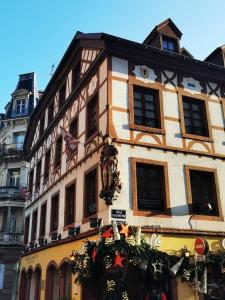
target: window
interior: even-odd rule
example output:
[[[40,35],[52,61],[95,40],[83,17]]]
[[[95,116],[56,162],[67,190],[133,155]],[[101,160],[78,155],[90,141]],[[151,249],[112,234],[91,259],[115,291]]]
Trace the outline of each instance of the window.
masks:
[[[159,107],[159,96],[158,91],[152,89],[134,86],[133,89],[133,95],[134,99],[133,100],[134,120],[134,124],[137,125],[145,126],[155,128],[160,128]]]
[[[45,116],[43,116],[40,121],[39,137],[40,139],[44,131],[45,120]]]
[[[46,206],[47,206],[45,202],[41,207],[40,225],[40,227],[39,236],[41,237],[45,236],[46,219]]]
[[[9,186],[19,187],[20,183],[20,169],[9,169]]]
[[[75,208],[75,183],[72,184],[66,188],[65,210],[65,215],[64,222],[65,226],[66,226],[75,222],[75,214],[74,210]]]
[[[60,109],[64,102],[66,98],[66,84],[65,82],[61,88],[60,87],[59,94],[59,109]]]
[[[51,122],[53,118],[54,110],[54,101],[51,101],[53,102],[49,105],[48,112],[48,127]]]
[[[25,112],[26,100],[24,99],[20,100],[17,100],[16,103],[16,114],[24,114]]]
[[[34,169],[30,170],[29,179],[29,189],[32,196],[33,188],[33,182],[34,174],[34,170],[32,170]]]
[[[59,274],[59,299],[71,299],[71,292],[72,272],[71,267],[69,263],[62,263],[64,264],[60,267]]]
[[[32,226],[31,237],[31,241],[35,241],[37,236],[37,220],[38,212],[37,209],[34,213],[33,211],[32,220]]]
[[[74,89],[77,85],[80,79],[81,72],[80,68],[81,70],[81,66],[80,62],[78,63],[77,64],[72,71],[72,89]]]
[[[28,243],[29,231],[30,217],[31,216],[27,216],[25,219],[25,223],[24,236],[24,244],[27,244]]]
[[[171,38],[167,37],[163,37],[162,42],[163,49],[168,51],[177,52],[177,41]]]
[[[58,222],[59,206],[59,194],[58,194],[54,196],[51,201],[51,214],[50,229],[51,233],[53,231],[57,231],[58,229]]]
[[[88,217],[96,213],[97,192],[97,169],[94,169],[85,175],[85,200],[84,217]]]
[[[48,150],[45,155],[45,161],[44,176],[44,180],[48,180],[49,176],[50,165],[51,151],[52,150]]]
[[[136,173],[137,195],[137,210],[156,211],[164,211],[165,209],[166,198],[165,193],[164,167],[160,165],[155,165],[140,163],[136,163]]]
[[[199,170],[194,170],[190,169],[189,172],[190,179],[191,197],[192,214],[201,215],[219,216],[218,207],[218,202],[215,183],[215,176],[214,172],[203,171]]]
[[[40,187],[41,173],[41,166],[42,162],[41,160],[37,163],[36,170],[36,184],[35,188],[38,189]]]
[[[78,121],[76,117],[70,124],[69,131],[75,138],[77,138],[78,132],[78,128],[77,124],[78,126]]]
[[[54,165],[55,169],[61,166],[61,162],[62,150],[62,136],[61,136],[57,139],[56,143],[55,152],[55,158]]]
[[[203,100],[195,99],[187,97],[183,97],[183,109],[184,115],[185,131],[186,133],[195,135],[208,137],[209,135],[207,121],[205,106],[205,104]]]
[[[54,265],[52,265],[48,267],[46,274],[46,282],[45,287],[46,285],[45,294],[45,300],[54,300],[59,299],[59,272]]]
[[[17,150],[21,150],[23,149],[23,145],[25,134],[25,132],[17,132],[13,133],[13,139],[15,146]]]
[[[87,138],[89,138],[94,134],[96,133],[98,128],[97,119],[97,107],[98,99],[96,95],[88,104],[87,107],[87,118],[86,122],[87,130]]]

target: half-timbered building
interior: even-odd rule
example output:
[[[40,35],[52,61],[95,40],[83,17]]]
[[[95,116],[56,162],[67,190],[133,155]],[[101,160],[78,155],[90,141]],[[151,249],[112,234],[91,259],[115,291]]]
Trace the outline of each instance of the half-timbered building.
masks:
[[[50,300],[61,299],[100,299],[91,294],[94,286],[84,289],[73,284],[74,280],[69,264],[69,257],[72,251],[80,248],[84,239],[96,239],[98,232],[90,226],[90,220],[94,218],[103,220],[104,224],[110,224],[112,220],[123,221],[134,226],[140,226],[144,234],[156,237],[158,250],[176,253],[185,248],[192,254],[196,238],[205,238],[211,252],[222,250],[225,233],[224,213],[225,209],[225,187],[223,183],[225,176],[225,133],[224,129],[225,79],[224,47],[217,48],[205,61],[196,60],[188,50],[180,46],[181,32],[169,18],[154,28],[142,44],[103,33],[88,34],[77,32],[45,90],[41,99],[33,114],[25,140],[25,153],[30,165],[29,185],[31,196],[27,202],[25,222],[25,240],[26,248],[21,260],[20,273],[20,299]],[[122,186],[117,198],[112,200],[103,187],[108,165],[103,165],[101,156],[108,138],[113,138],[118,160],[117,165]],[[214,299],[199,292],[194,292],[190,286],[179,279],[170,278],[164,288],[167,299]],[[68,132],[79,141],[74,151],[69,151],[62,134],[62,128]],[[137,291],[131,292],[130,299],[146,299]],[[71,228],[75,229],[71,237]]]

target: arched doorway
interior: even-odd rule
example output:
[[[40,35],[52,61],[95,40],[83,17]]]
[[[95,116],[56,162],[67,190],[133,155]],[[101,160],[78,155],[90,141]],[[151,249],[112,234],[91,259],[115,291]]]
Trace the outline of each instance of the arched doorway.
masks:
[[[47,269],[46,276],[46,285],[45,296],[45,300],[54,300],[59,298],[59,280],[58,271],[55,264],[51,264]]]

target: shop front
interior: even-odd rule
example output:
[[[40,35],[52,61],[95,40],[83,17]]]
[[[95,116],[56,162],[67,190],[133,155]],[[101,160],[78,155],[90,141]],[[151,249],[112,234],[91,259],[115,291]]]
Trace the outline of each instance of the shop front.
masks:
[[[211,236],[195,236],[190,233],[185,233],[159,232],[144,228],[140,228],[124,225],[118,225],[112,224],[101,229],[101,234],[78,239],[74,240],[60,241],[23,255],[20,267],[19,300],[96,300],[148,300],[152,299],[175,300],[191,300],[198,299],[202,300],[225,299],[224,293],[225,289],[225,253],[223,249],[223,237]]]

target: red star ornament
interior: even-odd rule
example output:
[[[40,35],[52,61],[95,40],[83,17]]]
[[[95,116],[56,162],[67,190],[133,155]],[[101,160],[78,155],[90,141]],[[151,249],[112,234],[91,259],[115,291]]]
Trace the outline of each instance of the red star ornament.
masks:
[[[105,238],[109,238],[113,236],[112,229],[113,228],[109,228],[109,229],[103,232],[101,236],[101,237]]]
[[[92,251],[92,255],[91,253],[92,257],[93,262],[95,262],[97,253],[96,249],[95,247]]]
[[[122,268],[123,267],[122,262],[124,259],[124,257],[121,257],[119,253],[117,252],[116,251],[116,256],[114,260],[114,268],[116,266],[120,266]]]
[[[128,225],[121,224],[122,229],[120,230],[120,234],[124,234],[126,238],[127,236],[128,238],[128,234],[129,228],[128,230]]]

